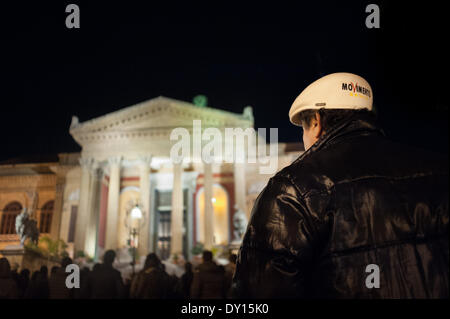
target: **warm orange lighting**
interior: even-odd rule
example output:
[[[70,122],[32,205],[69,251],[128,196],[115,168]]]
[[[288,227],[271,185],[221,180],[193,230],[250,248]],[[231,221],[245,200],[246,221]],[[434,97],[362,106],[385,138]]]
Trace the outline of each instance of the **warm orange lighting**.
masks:
[[[229,240],[228,235],[229,230],[228,213],[228,195],[224,189],[215,185],[213,187],[213,197],[210,199],[213,204],[213,209],[214,213],[213,222],[214,244],[227,244]],[[204,192],[200,192],[198,200],[198,210],[199,214],[198,223],[198,229],[199,241],[204,242],[204,225],[205,221],[204,216],[205,216],[204,207]]]

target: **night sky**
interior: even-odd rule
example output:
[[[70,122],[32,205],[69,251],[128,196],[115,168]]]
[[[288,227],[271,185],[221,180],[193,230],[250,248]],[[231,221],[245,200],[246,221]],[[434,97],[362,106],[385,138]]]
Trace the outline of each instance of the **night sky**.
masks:
[[[54,1],[34,1],[2,6],[2,87],[0,136],[4,142],[0,155],[0,160],[27,156],[81,151],[68,132],[72,115],[77,115],[81,122],[161,95],[190,102],[196,94],[207,95],[209,106],[240,113],[247,104],[253,107],[256,127],[278,127],[280,142],[294,142],[301,139],[301,130],[289,123],[288,114],[291,103],[307,85],[321,76],[335,72],[352,72],[364,77],[371,83],[380,121],[389,137],[397,141],[448,154],[448,87],[447,58],[444,45],[448,40],[441,14],[444,9],[434,6],[395,6],[386,2],[319,2],[290,6],[275,2],[240,3],[212,1],[209,5],[191,6],[188,2],[174,3],[158,6],[129,1]],[[365,8],[368,3],[378,3],[381,10],[381,29],[367,29]],[[70,3],[79,4],[81,12],[81,29],[67,29],[65,7]]]

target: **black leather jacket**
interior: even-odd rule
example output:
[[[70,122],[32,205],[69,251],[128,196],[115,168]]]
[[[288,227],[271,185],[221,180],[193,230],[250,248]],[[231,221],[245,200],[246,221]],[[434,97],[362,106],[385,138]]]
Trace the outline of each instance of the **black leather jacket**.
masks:
[[[446,157],[405,146],[388,140],[369,115],[359,115],[350,120],[346,120],[324,135],[309,149],[290,165],[273,176],[256,200],[239,255],[233,282],[234,296],[241,298],[434,298],[448,297],[449,250],[448,243],[448,161]],[[366,267],[371,264],[377,265],[379,270],[379,288],[368,288],[365,281],[374,271],[366,272]]]

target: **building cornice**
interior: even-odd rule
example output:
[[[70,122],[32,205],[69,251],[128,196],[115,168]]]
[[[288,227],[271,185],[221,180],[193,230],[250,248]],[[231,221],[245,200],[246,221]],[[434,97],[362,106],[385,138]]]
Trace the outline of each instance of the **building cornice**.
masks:
[[[207,107],[197,107],[192,104],[185,102],[163,97],[159,97],[88,121],[80,124],[77,119],[73,120],[70,130],[71,134],[78,143],[83,146],[90,141],[126,138],[134,137],[139,138],[150,138],[167,137],[174,127],[192,127],[194,119],[202,121],[202,127],[215,127],[219,128],[232,127],[243,127],[241,128],[253,127],[254,123],[251,108],[247,108],[243,114],[239,114]]]
[[[56,183],[56,175],[46,174],[48,175],[34,175],[12,176],[0,176],[0,180],[2,185],[1,189],[4,190],[34,189],[41,188],[39,189],[46,188],[50,189],[55,187]]]

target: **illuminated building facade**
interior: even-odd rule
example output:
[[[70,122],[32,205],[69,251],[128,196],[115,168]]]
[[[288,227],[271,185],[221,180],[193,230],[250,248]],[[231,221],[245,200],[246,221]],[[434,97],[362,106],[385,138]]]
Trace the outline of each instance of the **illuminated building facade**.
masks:
[[[153,250],[164,259],[173,254],[182,254],[187,258],[191,258],[191,248],[201,241],[207,249],[217,245],[228,245],[236,240],[233,218],[237,208],[249,217],[254,200],[273,174],[260,174],[260,163],[237,163],[221,162],[209,164],[193,160],[192,156],[177,164],[172,162],[170,152],[174,142],[169,138],[174,128],[185,128],[192,133],[194,120],[201,120],[202,127],[229,128],[253,128],[254,122],[251,108],[247,107],[241,115],[163,97],[159,97],[82,123],[74,115],[69,132],[82,149],[81,153],[60,153],[57,160],[44,163],[0,164],[0,218],[1,222],[0,249],[12,244],[17,244],[18,239],[12,229],[13,220],[22,207],[31,207],[42,231],[69,244],[70,253],[83,250],[88,256],[99,257],[104,250],[121,248],[130,246],[130,228],[138,229],[138,235],[133,241],[141,256]],[[277,170],[287,165],[301,154],[301,144],[287,144],[279,143],[277,154]],[[130,212],[137,204],[143,215],[139,220],[130,219]]]

